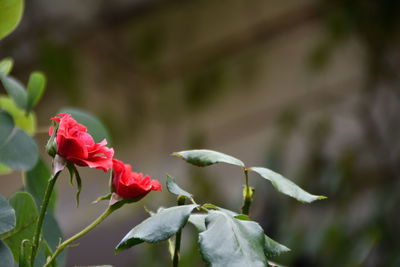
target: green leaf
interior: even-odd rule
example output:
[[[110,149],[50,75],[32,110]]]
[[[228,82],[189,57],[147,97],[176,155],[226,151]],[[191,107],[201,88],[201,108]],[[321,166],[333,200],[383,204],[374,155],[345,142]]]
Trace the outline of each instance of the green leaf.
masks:
[[[225,213],[220,211],[210,211],[205,220],[207,230],[199,234],[199,241],[201,253],[204,260],[209,266],[217,267],[222,266],[239,267],[246,266],[250,267],[257,266],[266,266],[267,262],[264,253],[264,235],[263,230],[256,222],[240,220],[232,217]]]
[[[0,260],[1,258],[0,266],[7,267],[11,267],[15,265],[12,253],[8,246],[2,241],[0,241]]]
[[[184,196],[190,199],[191,197],[192,199],[192,194],[189,193],[181,188],[176,184],[175,179],[171,176],[167,174],[167,180],[166,184],[167,186],[167,190],[171,193],[180,196]]]
[[[219,207],[213,204],[209,203],[206,203],[201,206],[207,209],[216,210],[220,209]]]
[[[283,253],[291,251],[290,249],[283,245],[275,241],[266,235],[264,235],[265,240],[264,241],[264,252],[267,257],[277,256]],[[189,218],[189,222],[194,225],[199,232],[202,232],[206,230],[205,218],[209,215],[208,214],[198,213],[192,213]],[[251,219],[246,215],[237,213],[226,209],[220,208],[215,206],[219,211],[224,213],[229,216],[240,220],[251,221]],[[205,205],[210,205],[209,203]]]
[[[46,84],[46,78],[44,74],[40,72],[34,72],[30,75],[27,87],[27,102],[26,109],[29,113],[33,107],[37,105],[41,98],[44,92]]]
[[[48,213],[45,218],[43,230],[43,235],[50,249],[54,251],[57,247],[58,246],[60,241],[63,237],[63,235],[59,225],[56,219],[55,218],[53,213]]]
[[[49,250],[50,250],[46,241],[45,240],[41,240],[43,241],[39,244],[39,250],[36,256],[35,261],[33,267],[42,267],[45,265],[47,256],[49,256],[48,254],[52,255],[51,251],[49,254]],[[51,267],[54,267],[52,264]]]
[[[0,40],[2,39],[10,33],[16,28],[20,21],[22,17],[24,6],[24,1],[22,0],[3,0],[1,1],[0,2]]]
[[[250,217],[248,215],[242,214],[240,214],[233,217],[240,220],[251,221]]]
[[[46,242],[42,242],[44,246],[48,246],[47,250],[51,248],[51,251],[55,251],[55,250],[59,244],[60,240],[64,239],[63,238],[63,234],[59,225],[59,224],[55,218],[53,213],[49,212],[50,213],[47,213],[44,220],[43,231],[43,237],[45,241]],[[56,260],[57,264],[57,266],[64,266],[66,260],[65,253],[64,251],[59,254],[59,255]]]
[[[107,129],[99,119],[93,115],[89,113],[76,108],[62,108],[59,113],[67,113],[71,115],[76,121],[82,124],[87,127],[88,131],[92,136],[96,142],[100,142],[104,139],[106,139],[109,144],[111,144],[111,138]]]
[[[34,134],[36,130],[36,117],[34,113],[31,113],[27,116],[25,110],[19,108],[11,98],[6,96],[0,96],[0,109],[2,109],[6,111],[10,114],[13,119],[16,126],[21,129],[28,133],[30,135],[34,135]]]
[[[73,180],[75,176],[74,164],[71,162],[67,162],[67,167],[70,177],[69,182],[70,180],[70,185],[73,186],[74,184],[74,180]]]
[[[112,192],[110,197],[109,206],[111,206],[116,209],[120,208],[121,207],[126,204],[131,203],[137,202],[141,200],[145,195],[140,195],[136,197],[132,198],[123,198],[114,192]]]
[[[48,155],[49,155],[53,158],[55,158],[57,154],[56,134],[60,125],[54,121],[52,121],[52,125],[51,127],[52,131],[51,135],[46,144],[45,149]]]
[[[10,200],[10,205],[14,208],[16,215],[16,227],[11,230],[4,235],[0,236],[7,245],[8,245],[12,252],[14,257],[14,260],[18,261],[20,252],[21,242],[26,239],[32,240],[34,234],[36,223],[38,216],[38,212],[33,197],[29,193],[23,192],[16,192]],[[26,253],[30,256],[30,247],[26,249]]]
[[[75,174],[75,178],[77,183],[76,202],[77,207],[79,207],[80,194],[82,189],[82,181],[79,173],[76,167],[74,166],[76,165],[73,165],[73,169]]]
[[[92,204],[96,204],[101,201],[106,200],[110,200],[112,196],[112,193],[109,193],[109,194],[101,196],[99,196],[96,200],[92,202]]]
[[[14,62],[12,58],[4,58],[4,59],[0,61],[0,72],[1,72],[6,75],[7,75],[11,72],[13,65]]]
[[[9,96],[14,100],[18,107],[25,110],[27,103],[27,92],[22,83],[21,83],[13,77],[5,75],[2,73],[0,73],[0,79],[2,83],[4,88]]]
[[[272,257],[277,256],[283,253],[289,252],[290,250],[289,248],[277,242],[266,235],[265,234],[264,252],[267,257]]]
[[[200,232],[202,232],[206,230],[205,219],[208,215],[208,213],[192,213],[189,218],[189,222],[193,225],[194,225],[196,229]],[[239,214],[230,210],[224,209],[213,204],[207,203],[201,206],[201,207],[205,208],[209,210],[217,210],[222,212],[232,217],[247,218],[245,214],[246,217],[241,217],[241,214]]]
[[[11,169],[7,166],[3,164],[0,164],[0,175],[7,174],[11,173],[12,171],[12,169]]]
[[[43,199],[48,182],[51,176],[50,172],[44,162],[40,158],[37,163],[33,169],[27,172],[24,178],[25,190],[33,196],[36,204],[39,209],[42,204]],[[54,212],[56,203],[56,193],[54,189],[49,202],[48,211]]]
[[[238,213],[234,211],[223,208],[220,207],[213,204],[207,203],[201,206],[204,207],[208,209],[209,210],[217,210],[222,212],[232,217],[238,217],[239,219],[246,220],[250,220],[250,218],[246,215]]]
[[[15,127],[11,116],[4,111],[0,109],[0,162],[15,170],[24,170],[24,171],[32,169],[35,165],[38,159],[38,148],[34,140],[23,131]]]
[[[15,212],[13,208],[12,208],[7,200],[1,196],[0,197],[0,235],[9,231],[15,227],[16,225],[16,221]]]
[[[154,243],[166,240],[178,232],[187,222],[191,213],[197,205],[193,204],[191,205],[186,205],[178,206],[160,210],[155,214],[144,221],[132,229],[119,243],[116,248],[116,252],[129,248],[135,245],[143,242]]]
[[[196,231],[202,232],[206,230],[205,219],[208,215],[206,212],[206,214],[198,213],[193,213],[195,214],[191,214],[188,221],[198,230]]]
[[[217,163],[225,163],[243,167],[245,166],[243,162],[236,158],[223,153],[211,150],[203,149],[198,150],[190,150],[172,153],[172,155],[176,156],[194,165],[201,167],[208,166]]]
[[[248,169],[256,172],[264,178],[270,181],[275,189],[280,192],[296,199],[299,201],[309,203],[318,200],[324,199],[327,197],[323,196],[313,195],[305,191],[294,183],[281,175],[270,170],[266,168],[258,167],[252,167]]]

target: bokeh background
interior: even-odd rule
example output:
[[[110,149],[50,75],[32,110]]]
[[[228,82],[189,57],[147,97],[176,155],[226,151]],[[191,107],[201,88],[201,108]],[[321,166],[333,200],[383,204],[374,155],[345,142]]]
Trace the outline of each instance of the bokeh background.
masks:
[[[16,61],[13,75],[26,82],[30,72],[37,69],[43,70],[48,78],[47,92],[37,110],[39,127],[43,132],[35,137],[44,147],[49,120],[62,106],[78,107],[97,115],[109,128],[117,157],[132,164],[135,170],[145,172],[165,183],[165,173],[169,173],[201,203],[209,202],[234,210],[240,210],[243,179],[241,172],[234,167],[218,165],[207,168],[196,168],[168,155],[174,151],[196,148],[208,148],[236,156],[252,166],[264,166],[284,174],[309,192],[329,196],[327,200],[311,204],[302,204],[275,192],[268,182],[252,174],[249,183],[256,188],[252,217],[262,225],[268,235],[291,248],[292,252],[273,260],[289,266],[400,266],[400,217],[397,209],[400,203],[400,115],[400,51],[399,42],[400,20],[400,2],[393,0],[253,0],[196,0],[190,1],[168,0],[69,0],[27,0],[23,21],[16,31],[0,43],[0,58],[11,56]],[[166,242],[153,246],[143,244],[115,256],[112,249],[132,227],[148,216],[142,206],[155,211],[159,206],[173,206],[176,199],[165,190],[161,193],[152,193],[142,201],[122,209],[81,240],[80,245],[69,250],[67,266],[105,264],[117,266],[170,266]],[[108,174],[82,168],[84,184],[80,208],[76,209],[74,201],[74,189],[69,186],[67,175],[63,176],[58,185],[60,204],[56,213],[66,237],[84,227],[105,208],[106,203],[90,204],[94,199],[107,192]],[[196,233],[189,225],[184,231],[182,266],[204,266],[198,253]],[[19,172],[0,177],[0,194],[8,197],[22,186]]]

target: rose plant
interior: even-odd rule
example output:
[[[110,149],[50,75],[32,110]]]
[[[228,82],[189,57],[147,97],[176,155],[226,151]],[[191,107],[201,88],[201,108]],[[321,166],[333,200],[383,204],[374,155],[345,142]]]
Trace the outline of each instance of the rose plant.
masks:
[[[42,196],[38,196],[37,206],[41,210],[34,215],[34,230],[28,235],[20,237],[12,227],[17,227],[21,212],[14,203],[23,198],[26,203],[33,198],[34,190],[29,186],[38,183],[38,170],[28,171],[27,192],[8,201],[0,197],[0,220],[2,214],[6,214],[7,223],[0,222],[0,241],[0,255],[5,254],[8,263],[18,262],[20,266],[49,266],[63,265],[62,252],[78,239],[93,229],[115,211],[129,203],[137,202],[152,191],[163,191],[160,183],[141,173],[132,171],[132,166],[114,157],[114,149],[107,146],[107,139],[96,142],[86,127],[80,123],[70,114],[63,112],[50,119],[52,123],[49,129],[50,137],[46,146],[49,154],[53,159],[53,172],[48,174],[50,179],[40,182]],[[264,167],[249,167],[239,159],[220,152],[204,149],[177,152],[172,154],[196,166],[203,167],[219,163],[229,164],[239,167],[244,174],[243,205],[238,211],[226,209],[210,203],[198,204],[191,193],[181,188],[171,176],[167,175],[166,186],[169,192],[177,196],[177,207],[161,208],[126,234],[116,247],[115,251],[119,252],[143,242],[153,243],[168,241],[173,267],[178,266],[180,258],[181,237],[184,226],[189,222],[199,231],[199,248],[203,259],[208,266],[275,266],[269,258],[290,251],[287,247],[273,240],[265,234],[261,226],[251,218],[250,208],[253,202],[254,189],[249,184],[249,173],[255,173],[269,181],[277,191],[303,202],[309,203],[326,197],[310,194],[286,178]],[[81,178],[76,166],[85,167],[111,172],[109,193],[100,197],[95,201],[108,200],[109,205],[103,213],[86,227],[74,235],[60,243],[50,245],[49,237],[43,229],[44,221],[54,220],[54,200],[52,196],[59,174],[65,169],[69,171],[71,179],[75,178],[78,186],[77,198],[78,202],[82,184]],[[13,120],[5,111],[0,111],[0,121]],[[14,245],[16,240],[20,245],[18,252]],[[2,227],[8,223],[8,228]]]
[[[42,226],[42,219],[47,209],[46,201],[50,196],[59,173],[68,165],[71,177],[75,175],[80,183],[80,176],[77,170],[73,164],[80,166],[85,166],[102,170],[106,172],[112,168],[111,185],[111,192],[99,200],[110,199],[110,205],[96,220],[80,232],[58,245],[53,254],[47,258],[45,266],[51,266],[56,258],[68,245],[87,233],[95,227],[113,212],[121,207],[126,203],[137,202],[152,190],[161,191],[161,186],[157,180],[151,180],[150,176],[143,177],[142,173],[133,172],[131,165],[126,164],[119,160],[113,158],[114,149],[106,147],[107,142],[105,139],[99,143],[95,143],[92,136],[87,132],[87,128],[76,121],[70,114],[61,113],[51,119],[56,124],[50,127],[49,132],[50,137],[48,147],[49,154],[54,157],[53,167],[54,171],[54,176],[50,180],[44,199],[45,201],[42,207],[33,242],[31,258],[31,265],[33,265],[36,255],[36,251],[39,246],[38,242]],[[78,198],[79,196],[80,187],[78,190]]]
[[[74,241],[82,236],[95,227],[113,212],[127,203],[137,202],[151,191],[162,191],[161,186],[157,180],[153,180],[148,176],[141,173],[133,172],[132,166],[114,158],[114,150],[106,146],[107,140],[96,143],[86,127],[76,121],[70,114],[62,113],[52,118],[53,124],[49,129],[50,136],[47,147],[48,152],[53,158],[53,171],[49,180],[41,185],[45,189],[39,205],[40,213],[35,215],[37,222],[33,225],[35,229],[22,242],[22,248],[28,248],[13,255],[15,261],[18,261],[20,266],[37,266],[35,260],[40,250],[46,249],[46,258],[42,264],[46,266],[55,266],[55,261],[58,255]],[[71,178],[75,177],[78,185],[78,199],[81,188],[81,178],[75,165],[83,167],[88,167],[106,171],[112,170],[110,193],[98,199],[100,200],[109,199],[109,206],[96,220],[78,233],[54,247],[54,253],[43,240],[42,230],[45,219],[48,218],[47,211],[52,202],[52,194],[59,174],[66,168],[70,172]],[[18,230],[8,227],[0,237],[6,243],[14,238],[21,239],[11,230]],[[18,210],[11,207],[7,204],[5,208],[8,213],[15,213],[9,219],[11,225],[15,227],[18,220]],[[14,259],[10,258],[11,253],[4,244],[0,249],[0,255],[7,254],[7,261],[11,263]],[[5,111],[0,111],[0,121],[2,117],[12,120]],[[25,193],[25,197],[30,197],[29,193]],[[31,177],[29,171],[27,176]],[[1,215],[4,210],[0,210]]]
[[[40,159],[38,145],[32,136],[36,133],[36,122],[34,108],[39,102],[45,90],[46,78],[43,73],[35,71],[31,74],[26,86],[10,75],[13,65],[13,59],[7,58],[0,61],[0,81],[7,94],[0,97],[0,174],[15,171],[23,171],[23,190],[14,194],[8,201],[0,195],[0,266],[11,267],[61,266],[65,264],[63,251],[78,239],[93,229],[115,211],[127,204],[137,202],[152,191],[163,191],[160,183],[149,176],[132,170],[132,166],[114,157],[114,148],[109,148],[104,128],[96,118],[89,114],[75,109],[62,112],[50,119],[52,123],[48,132],[50,136],[46,146],[47,152],[52,158],[52,172],[48,170],[43,160]],[[276,265],[269,260],[274,256],[290,251],[287,247],[273,240],[265,234],[262,228],[251,216],[250,210],[253,202],[254,189],[249,185],[249,175],[254,173],[269,181],[277,191],[302,202],[308,203],[325,198],[305,191],[288,179],[264,167],[249,167],[239,159],[217,151],[202,149],[177,152],[172,154],[199,168],[219,163],[231,164],[237,167],[244,173],[243,204],[238,210],[231,210],[209,203],[197,204],[192,194],[180,187],[172,176],[167,175],[166,187],[169,192],[177,197],[177,207],[161,208],[156,212],[149,212],[151,216],[131,229],[115,248],[116,253],[144,242],[153,243],[168,241],[173,267],[179,266],[182,230],[187,223],[194,225],[198,232],[199,249],[204,262],[210,266],[263,266]],[[57,206],[55,185],[61,172],[68,169],[72,184],[75,180],[78,188],[76,197],[79,204],[79,194],[82,188],[82,181],[77,166],[91,168],[110,173],[110,188],[106,195],[99,197],[95,202],[107,200],[108,205],[105,211],[89,225],[65,240],[54,214]],[[23,0],[0,3],[0,17],[5,19],[7,23],[0,24],[0,39],[9,34],[17,25],[22,15]],[[97,133],[85,125],[82,120],[98,129]],[[102,132],[101,138],[93,136]]]

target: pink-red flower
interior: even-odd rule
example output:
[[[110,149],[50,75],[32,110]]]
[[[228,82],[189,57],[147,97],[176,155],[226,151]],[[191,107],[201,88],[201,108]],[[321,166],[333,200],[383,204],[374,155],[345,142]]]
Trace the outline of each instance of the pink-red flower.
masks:
[[[95,168],[103,170],[105,172],[112,168],[112,159],[115,151],[111,148],[106,147],[107,143],[105,139],[99,143],[95,143],[91,135],[87,131],[86,127],[78,123],[69,114],[61,113],[57,116],[50,119],[59,123],[58,129],[56,134],[57,154],[58,154],[69,161],[79,166],[88,166],[91,168]],[[52,135],[53,131],[53,127],[50,126],[49,135]]]
[[[131,165],[123,163],[122,161],[113,158],[113,167],[112,182],[113,188],[116,194],[123,198],[128,198],[143,197],[148,193],[153,190],[160,191],[162,190],[160,183],[156,180],[151,180],[150,176],[145,176],[141,173],[137,173],[132,171]]]

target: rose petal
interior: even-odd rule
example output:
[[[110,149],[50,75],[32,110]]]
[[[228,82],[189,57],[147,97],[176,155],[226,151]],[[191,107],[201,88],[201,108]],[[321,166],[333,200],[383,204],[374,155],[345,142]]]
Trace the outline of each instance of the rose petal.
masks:
[[[153,190],[161,191],[161,186],[157,180],[151,180],[150,176],[146,176],[144,177],[142,173],[132,172],[131,165],[123,163],[122,161],[113,158],[113,170],[112,183],[114,191],[120,196],[124,198],[133,198],[141,196],[144,196]]]
[[[106,171],[112,168],[112,158],[114,154],[114,149],[106,147],[107,142],[105,139],[96,144],[91,135],[87,132],[87,128],[79,123],[68,114],[64,113],[61,113],[57,116],[50,119],[59,123],[58,127],[56,140],[58,149],[57,153],[78,166],[88,166]],[[49,133],[50,135],[55,129],[50,126]]]
[[[57,140],[58,152],[56,152],[68,160],[72,158],[84,159],[87,158],[88,154],[88,150],[87,149],[79,139],[66,138],[66,137],[59,135],[57,135]]]

